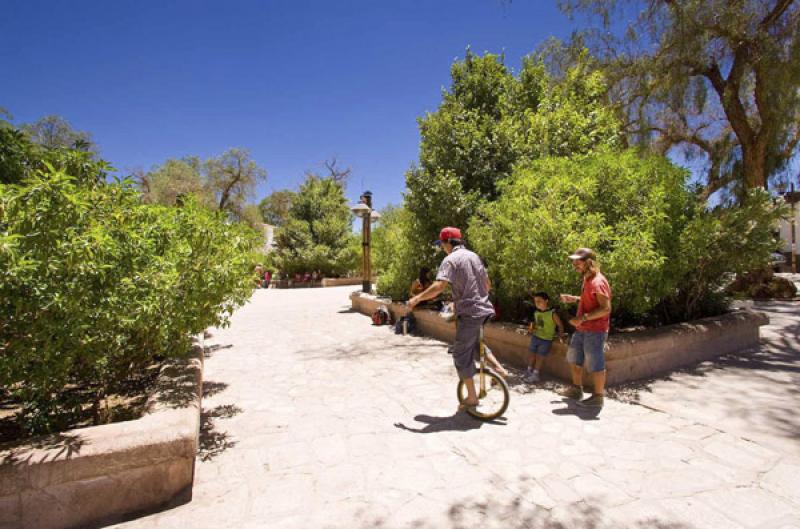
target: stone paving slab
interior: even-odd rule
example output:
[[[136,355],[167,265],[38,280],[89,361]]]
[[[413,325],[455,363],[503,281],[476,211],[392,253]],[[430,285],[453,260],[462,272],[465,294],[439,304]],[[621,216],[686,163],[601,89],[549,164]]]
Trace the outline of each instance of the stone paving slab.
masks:
[[[585,413],[556,395],[554,382],[531,388],[511,377],[512,401],[506,417],[493,423],[482,423],[455,412],[455,371],[444,344],[426,338],[395,336],[388,327],[374,327],[366,317],[349,310],[349,287],[320,290],[262,290],[234,316],[231,328],[211,330],[205,367],[204,413],[193,500],[180,507],[118,525],[123,528],[213,527],[218,528],[403,528],[520,527],[557,529],[646,528],[776,528],[797,526],[800,517],[798,440],[774,427],[768,444],[747,436],[714,413],[675,413],[661,401],[646,404],[610,399],[600,414]],[[788,393],[775,393],[771,400],[782,409],[797,403]],[[662,380],[638,391],[660,395]]]

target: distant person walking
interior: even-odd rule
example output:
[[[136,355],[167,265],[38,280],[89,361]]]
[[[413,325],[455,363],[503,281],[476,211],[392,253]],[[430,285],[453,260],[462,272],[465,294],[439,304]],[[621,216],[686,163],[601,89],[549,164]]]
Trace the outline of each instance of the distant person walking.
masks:
[[[561,293],[561,300],[566,303],[578,303],[577,317],[568,320],[576,329],[570,342],[567,357],[571,370],[573,385],[561,394],[566,397],[577,400],[580,406],[599,408],[603,406],[606,379],[605,348],[610,323],[611,305],[611,290],[608,280],[600,271],[595,252],[587,248],[579,248],[569,257],[573,267],[583,278],[583,285],[580,297]],[[584,366],[591,375],[593,386],[592,396],[584,399],[582,379]]]

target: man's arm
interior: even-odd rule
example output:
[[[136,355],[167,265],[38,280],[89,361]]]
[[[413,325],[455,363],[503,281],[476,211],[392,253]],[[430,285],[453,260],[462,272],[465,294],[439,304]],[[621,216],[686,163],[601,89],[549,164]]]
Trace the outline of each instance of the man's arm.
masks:
[[[412,310],[418,304],[423,301],[433,299],[442,293],[446,288],[449,282],[442,280],[435,280],[431,286],[421,293],[411,298],[408,302],[408,308]]]
[[[577,327],[581,322],[600,318],[611,313],[611,302],[609,297],[599,292],[595,294],[599,307],[588,313],[583,314],[581,318],[573,318],[570,320],[570,324],[577,328]]]
[[[605,316],[611,313],[611,302],[609,297],[599,292],[595,294],[599,307],[585,315],[585,320],[591,320],[600,318]]]

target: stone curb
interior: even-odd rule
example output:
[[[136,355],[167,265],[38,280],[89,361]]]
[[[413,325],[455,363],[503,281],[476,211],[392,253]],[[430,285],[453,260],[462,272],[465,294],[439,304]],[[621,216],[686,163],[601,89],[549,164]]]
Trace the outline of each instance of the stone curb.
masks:
[[[159,373],[156,393],[148,400],[146,415],[136,420],[71,430],[56,435],[39,437],[0,449],[0,529],[62,529],[80,527],[96,527],[123,520],[133,515],[190,501],[198,443],[201,404],[203,352],[198,346],[190,358],[167,365]]]
[[[648,378],[725,354],[747,350],[759,344],[759,327],[768,324],[769,320],[765,314],[748,310],[738,310],[724,315],[652,329],[613,334],[609,337],[606,355],[607,373],[607,384],[612,385]],[[486,342],[500,360],[520,368],[526,365],[530,337],[521,333],[525,326],[507,323],[488,323],[485,329]],[[418,308],[414,313],[418,330],[423,334],[451,344],[455,335],[455,324],[446,321],[433,311]],[[386,305],[395,320],[407,312],[403,304],[357,292],[350,295],[353,310],[370,315],[381,305]],[[566,360],[567,345],[556,341],[544,366],[544,371],[565,381],[570,381],[570,368]]]

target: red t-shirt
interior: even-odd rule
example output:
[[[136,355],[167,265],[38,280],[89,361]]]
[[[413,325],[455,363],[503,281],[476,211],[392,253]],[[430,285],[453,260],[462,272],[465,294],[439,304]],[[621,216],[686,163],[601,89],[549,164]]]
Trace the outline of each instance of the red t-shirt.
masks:
[[[598,292],[611,300],[611,289],[607,280],[601,273],[597,272],[593,277],[584,279],[583,287],[578,308],[577,317],[579,318],[584,314],[590,313],[599,307],[597,296]],[[582,331],[608,332],[610,321],[610,315],[606,315],[601,318],[594,319],[582,322],[578,325],[577,330]]]

